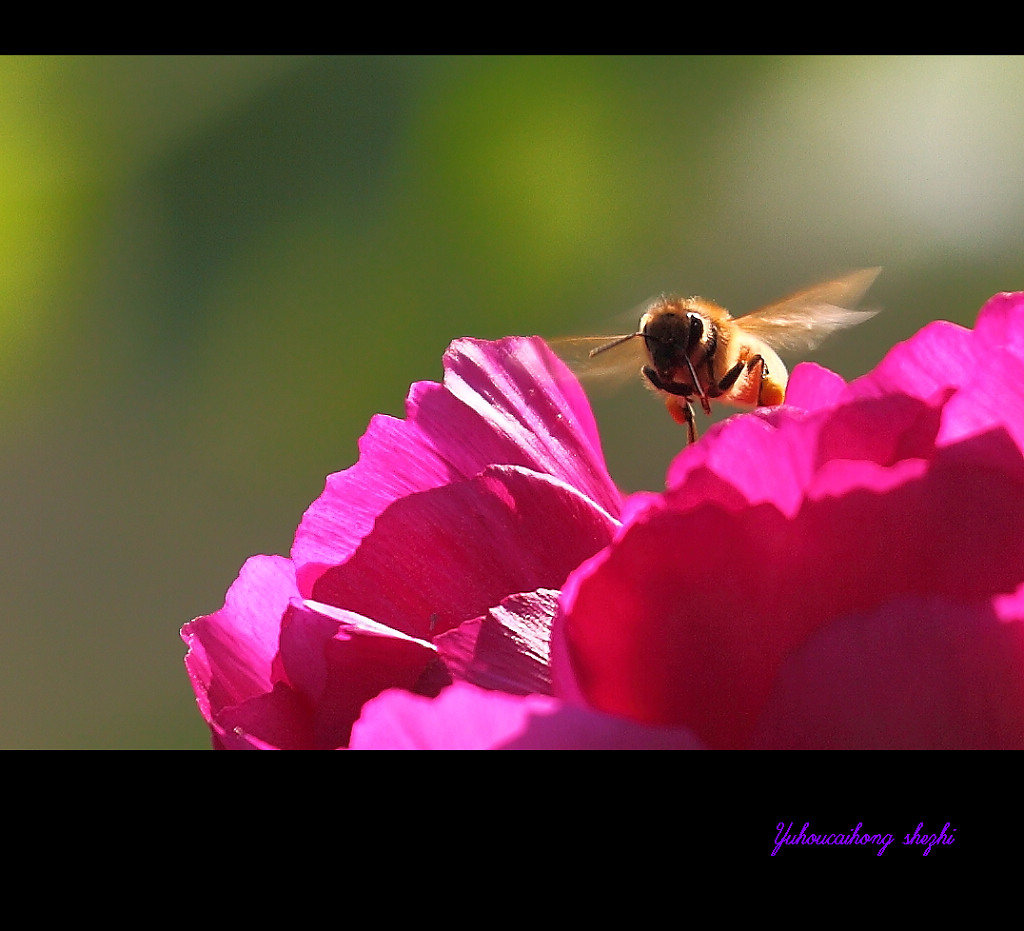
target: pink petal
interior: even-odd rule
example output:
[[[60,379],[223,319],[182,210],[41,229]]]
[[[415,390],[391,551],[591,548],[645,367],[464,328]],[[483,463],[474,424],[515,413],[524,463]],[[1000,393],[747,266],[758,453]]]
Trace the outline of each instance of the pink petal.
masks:
[[[201,711],[210,726],[217,746],[298,749],[345,746],[351,726],[365,701],[387,688],[404,687],[434,694],[451,679],[440,666],[432,646],[349,613],[297,600],[290,560],[279,557],[255,557],[246,562],[220,611],[186,624],[181,633],[190,650],[185,659]]]
[[[889,601],[869,613],[846,616],[825,625],[785,661],[751,741],[755,748],[803,749],[1024,749],[1024,626],[1019,620],[1009,624],[999,620],[989,605],[978,603],[968,606],[933,597],[910,597]]]
[[[558,588],[572,569],[608,542],[618,523],[578,491],[558,480],[516,467],[494,466],[471,479],[405,497],[384,510],[356,552],[345,563],[325,571],[313,586],[313,598],[363,615],[415,637],[426,639],[483,614],[512,593]]]
[[[315,746],[308,703],[285,683],[278,683],[270,692],[258,695],[222,710],[213,724],[215,749],[286,749],[297,750],[310,749]]]
[[[538,695],[514,696],[480,689],[466,683],[456,683],[432,701],[403,692],[389,691],[367,704],[352,733],[351,749],[700,749],[699,741],[686,729],[644,727],[629,721],[578,708],[569,707],[550,697]]]
[[[937,395],[950,392],[970,379],[979,362],[970,330],[945,321],[937,321],[926,326],[907,341],[894,347],[871,373],[851,383],[848,396],[879,396],[887,394],[903,394],[928,402]]]
[[[360,459],[352,468],[329,477],[323,494],[311,505],[297,531],[292,553],[297,566],[300,591],[310,597],[317,578],[328,568],[346,561],[390,504],[411,494],[473,477],[489,465],[516,465],[558,478],[615,517],[621,498],[605,468],[593,416],[580,386],[559,359],[537,338],[509,338],[493,343],[468,339],[455,341],[444,356],[445,384],[417,383],[409,392],[406,421],[377,416],[360,442]]]
[[[289,607],[282,624],[280,660],[282,673],[288,685],[302,700],[306,720],[303,734],[307,748],[329,749],[347,745],[352,724],[358,717],[364,703],[387,688],[402,688],[433,695],[451,680],[441,668],[433,646],[346,611],[295,600]]]
[[[790,377],[786,392],[786,404],[809,412],[834,407],[841,400],[846,388],[846,383],[841,376],[812,362],[803,362],[795,367]]]
[[[436,638],[433,643],[453,679],[470,682],[484,688],[515,694],[551,694],[549,647],[551,623],[557,609],[558,591],[542,589],[536,592],[521,593],[509,597],[482,617],[467,621]]]
[[[719,425],[712,440],[689,448],[677,457],[668,472],[666,501],[677,511],[714,501],[734,512],[768,501],[788,515],[796,513],[822,464],[835,460],[862,463],[864,476],[872,472],[866,463],[888,466],[901,460],[931,457],[942,414],[941,398],[933,398],[933,405],[901,395],[853,398],[842,405],[809,413],[788,407],[777,408],[763,416],[740,416]],[[623,516],[634,520],[638,509],[630,501]]]
[[[1006,351],[1020,358],[1024,357],[1024,326],[1021,319],[1024,314],[1024,292],[1005,292],[994,295],[981,309],[974,331],[974,338],[978,345],[978,354],[983,360],[985,356],[993,351]]]
[[[1001,294],[991,299],[982,309],[973,338],[975,363],[960,389],[947,405],[940,434],[940,444],[945,445],[998,427],[1007,431],[1019,448],[1024,449],[1024,391],[1020,390],[1020,374],[1024,367],[1024,295]]]
[[[256,556],[247,561],[226,596],[224,606],[216,613],[196,619],[182,627],[181,636],[189,648],[185,661],[202,712],[209,724],[225,708],[270,691],[273,687],[272,664],[278,648],[281,618],[291,598],[297,595],[294,572],[290,559],[271,556]]]

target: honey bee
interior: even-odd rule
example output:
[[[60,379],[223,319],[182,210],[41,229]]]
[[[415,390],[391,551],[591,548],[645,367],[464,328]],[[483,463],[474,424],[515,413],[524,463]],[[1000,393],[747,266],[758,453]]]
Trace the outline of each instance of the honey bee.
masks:
[[[576,368],[582,376],[613,374],[638,363],[646,384],[662,396],[672,418],[685,427],[690,445],[698,439],[692,400],[696,398],[707,416],[711,414],[711,400],[746,409],[783,404],[789,375],[776,350],[800,352],[812,350],[830,333],[856,325],[873,316],[875,312],[853,310],[882,269],[867,268],[809,287],[738,318],[711,301],[698,297],[661,296],[646,304],[635,332],[620,336],[573,339],[556,342],[553,347],[573,365],[573,356],[590,349]],[[598,358],[612,352],[616,359]],[[629,346],[635,347],[632,353],[624,351]]]

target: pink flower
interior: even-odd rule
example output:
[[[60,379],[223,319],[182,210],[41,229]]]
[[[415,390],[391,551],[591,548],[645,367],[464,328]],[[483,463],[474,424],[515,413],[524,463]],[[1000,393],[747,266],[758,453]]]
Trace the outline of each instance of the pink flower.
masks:
[[[557,364],[532,340],[496,344],[456,343],[446,362],[446,386],[414,386],[406,422],[375,420],[362,444],[360,464],[332,478],[298,530],[292,561],[260,557],[247,564],[221,612],[186,626],[189,668],[204,713],[221,745],[335,746],[372,747],[633,747],[788,748],[869,747],[1024,747],[1024,295],[1004,293],[985,305],[974,330],[936,322],[892,350],[874,372],[850,384],[813,364],[794,369],[785,406],[733,417],[681,452],[670,468],[665,493],[641,493],[621,502],[604,472],[589,410]],[[484,426],[438,437],[449,395],[468,401]],[[462,352],[482,361],[464,389]]]
[[[559,589],[570,571],[609,542],[617,526],[621,497],[607,473],[591,411],[579,385],[539,339],[508,339],[493,343],[460,339],[446,352],[444,384],[418,383],[409,391],[406,420],[375,416],[361,442],[358,464],[329,478],[323,495],[310,506],[297,531],[290,558],[255,556],[244,565],[221,610],[185,625],[186,667],[217,747],[327,748],[344,746],[365,702],[390,687],[429,697],[456,679],[515,694],[550,693],[549,634]]]

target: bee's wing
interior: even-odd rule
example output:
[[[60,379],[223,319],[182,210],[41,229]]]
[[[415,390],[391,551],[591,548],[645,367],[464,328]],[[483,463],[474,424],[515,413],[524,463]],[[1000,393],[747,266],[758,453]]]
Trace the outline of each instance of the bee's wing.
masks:
[[[830,333],[856,325],[875,315],[876,311],[859,311],[850,309],[858,303],[882,269],[877,267],[858,270],[846,275],[805,289],[736,319],[743,330],[763,340],[774,348],[796,352],[808,351],[814,348]]]
[[[643,348],[643,339],[631,338],[632,334],[621,336],[608,336],[565,338],[550,341],[551,348],[573,371],[582,381],[591,382],[617,383],[636,376],[644,363]]]

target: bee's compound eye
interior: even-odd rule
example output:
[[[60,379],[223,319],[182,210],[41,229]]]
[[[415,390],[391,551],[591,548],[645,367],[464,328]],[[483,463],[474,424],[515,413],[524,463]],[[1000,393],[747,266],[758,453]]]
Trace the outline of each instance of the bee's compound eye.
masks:
[[[688,338],[688,348],[692,348],[699,344],[703,336],[704,330],[704,326],[703,321],[700,315],[691,313],[687,315],[689,319]]]

